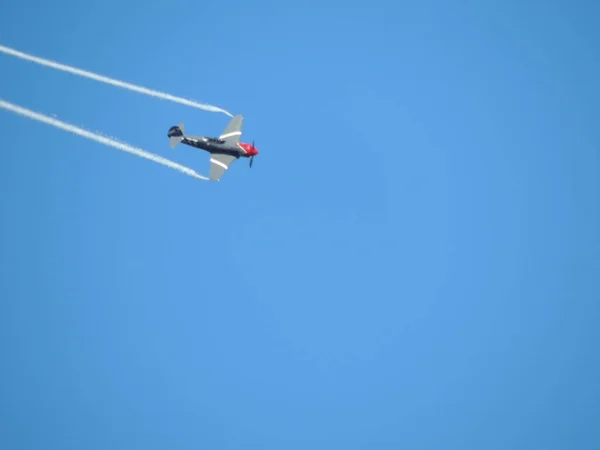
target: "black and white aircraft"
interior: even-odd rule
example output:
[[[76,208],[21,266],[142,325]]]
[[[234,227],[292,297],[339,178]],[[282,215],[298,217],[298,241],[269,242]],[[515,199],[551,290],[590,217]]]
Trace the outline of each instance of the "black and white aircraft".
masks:
[[[174,148],[180,143],[204,150],[211,154],[210,161],[210,179],[217,182],[234,161],[241,157],[250,158],[250,167],[252,167],[253,158],[260,152],[254,146],[254,144],[240,143],[243,115],[238,115],[233,117],[223,132],[218,138],[214,138],[201,136],[188,136],[184,135],[184,124],[171,127],[168,132],[168,136],[170,139],[170,147]]]

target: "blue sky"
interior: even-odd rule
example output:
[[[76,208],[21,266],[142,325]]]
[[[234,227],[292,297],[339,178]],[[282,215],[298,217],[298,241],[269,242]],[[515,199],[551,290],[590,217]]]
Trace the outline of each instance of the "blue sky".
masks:
[[[349,3],[340,1],[268,2],[84,2],[31,0],[4,4],[0,18],[0,44],[141,85],[206,102],[245,116],[244,137],[261,149],[252,169],[239,160],[218,184],[198,181],[170,169],[0,110],[2,142],[0,264],[0,448],[12,449],[419,449],[597,449],[600,444],[600,357],[598,353],[600,309],[600,131],[598,2],[443,1]],[[154,99],[0,55],[0,98],[93,130],[97,130],[208,173],[208,154],[186,147],[168,148],[168,127],[183,121],[189,134],[218,135],[229,118]]]

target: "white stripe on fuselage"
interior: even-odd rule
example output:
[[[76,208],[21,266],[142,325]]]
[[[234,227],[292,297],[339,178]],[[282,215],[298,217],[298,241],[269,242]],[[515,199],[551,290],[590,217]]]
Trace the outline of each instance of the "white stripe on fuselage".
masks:
[[[210,160],[211,162],[220,166],[224,168],[224,169],[228,169],[228,166],[223,163],[220,161],[216,160],[212,158],[210,158]]]

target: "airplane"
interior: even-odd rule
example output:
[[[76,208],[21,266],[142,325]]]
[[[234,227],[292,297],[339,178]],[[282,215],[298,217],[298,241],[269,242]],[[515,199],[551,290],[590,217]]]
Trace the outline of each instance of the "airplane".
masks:
[[[231,119],[229,123],[221,135],[217,138],[201,136],[188,136],[184,135],[184,123],[174,126],[168,130],[168,136],[170,139],[170,147],[174,148],[180,143],[204,150],[211,154],[210,161],[210,174],[209,178],[214,181],[219,181],[222,176],[234,161],[242,157],[250,158],[249,164],[252,168],[253,158],[260,152],[255,148],[254,144],[240,143],[243,115],[237,115]]]

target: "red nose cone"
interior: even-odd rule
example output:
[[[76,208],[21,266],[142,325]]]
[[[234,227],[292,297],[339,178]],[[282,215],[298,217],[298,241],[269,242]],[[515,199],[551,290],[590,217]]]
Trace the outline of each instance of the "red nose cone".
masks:
[[[246,143],[241,143],[240,146],[241,147],[246,151],[248,156],[253,156],[258,154],[259,152],[257,149],[250,144]]]

